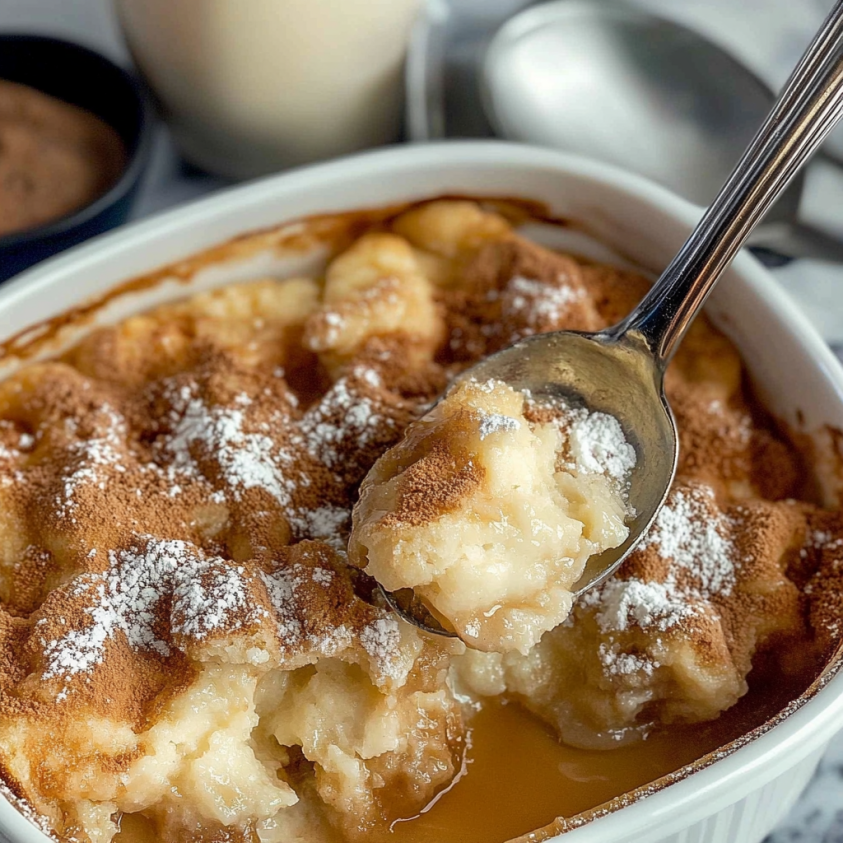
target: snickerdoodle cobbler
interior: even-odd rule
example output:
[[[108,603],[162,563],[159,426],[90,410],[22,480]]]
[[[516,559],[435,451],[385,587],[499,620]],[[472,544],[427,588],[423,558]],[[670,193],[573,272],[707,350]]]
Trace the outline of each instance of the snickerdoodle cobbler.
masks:
[[[365,568],[386,590],[412,589],[414,598],[452,624],[459,637],[471,647],[489,652],[529,651],[545,633],[562,623],[570,612],[576,584],[590,556],[620,545],[629,534],[625,493],[636,457],[617,420],[608,415],[565,406],[560,400],[544,407],[502,382],[461,382],[429,413],[409,426],[401,441],[380,458],[361,485],[349,549],[351,562]]]
[[[641,297],[649,282],[637,274],[546,250],[519,235],[505,215],[470,201],[427,202],[373,222],[334,254],[322,276],[258,280],[202,294],[94,331],[59,358],[26,365],[0,384],[0,772],[8,796],[58,841],[188,843],[472,839],[466,824],[425,837],[422,824],[480,776],[484,716],[518,717],[579,759],[647,751],[664,731],[725,718],[759,676],[808,675],[837,642],[843,555],[843,516],[807,501],[804,460],[751,398],[740,358],[731,343],[700,318],[668,371],[667,389],[682,437],[678,479],[654,527],[618,575],[573,604],[570,591],[588,557],[626,538],[625,482],[636,456],[613,419],[582,411],[558,412],[494,382],[461,385],[425,416],[461,369],[522,337],[559,328],[594,331],[615,322]],[[423,634],[386,610],[375,584],[415,588],[475,646]],[[559,795],[552,815],[524,818],[523,833],[568,811]],[[619,779],[587,808],[630,787]],[[519,775],[515,765],[495,770],[496,780]]]

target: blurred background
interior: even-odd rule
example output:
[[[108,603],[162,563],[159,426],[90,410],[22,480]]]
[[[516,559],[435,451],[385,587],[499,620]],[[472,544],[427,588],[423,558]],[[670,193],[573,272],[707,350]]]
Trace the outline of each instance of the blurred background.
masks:
[[[524,27],[502,29],[509,18],[535,3],[515,0],[159,0],[0,0],[0,77],[32,84],[95,113],[118,132],[127,151],[122,173],[104,193],[92,192],[85,209],[20,230],[0,230],[0,277],[100,231],[198,197],[242,180],[384,144],[492,134],[577,151],[584,132],[565,135],[575,115],[593,130],[588,152],[641,171],[703,205],[706,185],[720,185],[722,167],[730,165],[771,95],[784,81],[832,3],[827,0],[590,0],[591,9],[616,10],[636,34],[644,23],[629,12],[644,11],[681,27],[672,29],[656,20],[643,58],[634,54],[637,35],[626,42],[626,57],[635,68],[617,66],[619,31],[592,30],[566,42],[571,19],[540,13],[528,44],[532,65],[522,54]],[[816,160],[768,235],[775,278],[795,298],[834,349],[843,352],[843,136],[839,130],[828,143],[825,160]],[[843,740],[838,741],[800,805],[768,843],[843,843]],[[32,46],[10,36],[43,34],[85,46],[116,65],[115,74],[89,56],[57,52],[51,42],[35,62]],[[620,77],[636,85],[614,102],[605,87]],[[630,117],[621,106],[639,94]],[[640,115],[652,105],[649,125]]]
[[[506,18],[535,3],[519,0],[253,0],[245,7],[220,0],[4,0],[0,5],[0,33],[44,33],[88,46],[124,67],[140,66],[166,122],[155,119],[151,152],[127,214],[136,219],[238,180],[388,142],[491,134],[490,117],[481,100],[482,63],[487,45]],[[594,7],[631,6],[680,23],[722,49],[771,90],[778,89],[831,4],[827,0],[630,0],[625,4],[592,0]],[[776,269],[777,280],[794,295],[833,347],[843,347],[843,306],[839,305],[836,280],[843,256],[843,171],[832,163],[816,161],[808,170],[804,189],[787,213],[803,222],[831,236],[833,260],[812,242],[792,247],[789,228],[782,252],[810,256]],[[674,162],[674,169],[711,184],[720,184],[723,161],[729,165],[746,140],[723,119],[721,170],[700,170],[698,153]],[[508,137],[565,146],[565,137],[555,137],[560,111],[550,101],[537,104],[527,138],[497,126]],[[511,75],[505,61],[501,64],[496,102],[505,97]],[[660,105],[675,111],[694,91],[675,93]],[[754,126],[755,111],[739,101],[731,108]],[[726,93],[741,86],[729,75],[715,82]],[[680,120],[658,119],[682,141]],[[843,136],[839,131],[828,146],[843,158]],[[703,133],[693,154],[716,147]],[[670,79],[671,54],[663,56],[666,67],[653,72]],[[410,72],[404,84],[403,61],[409,48]],[[640,158],[645,176],[659,176]],[[645,136],[641,149],[653,147]]]

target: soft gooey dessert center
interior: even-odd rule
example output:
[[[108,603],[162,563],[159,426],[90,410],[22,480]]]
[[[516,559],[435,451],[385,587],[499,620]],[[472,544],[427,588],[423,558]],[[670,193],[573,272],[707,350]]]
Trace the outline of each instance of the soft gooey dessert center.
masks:
[[[608,415],[526,402],[524,396],[501,382],[469,383],[460,384],[424,418],[410,425],[403,440],[379,459],[362,485],[350,546],[350,558],[388,590],[412,589],[452,625],[462,641],[482,651],[527,653],[545,633],[563,622],[571,610],[574,587],[589,557],[619,545],[627,538],[625,493],[636,458],[617,421]]]
[[[24,366],[0,384],[0,768],[5,795],[62,843],[146,843],[259,843],[502,841],[600,804],[669,772],[755,727],[799,695],[837,643],[842,608],[837,568],[843,561],[843,516],[804,497],[810,467],[748,394],[742,363],[732,344],[700,319],[668,372],[667,389],[682,438],[678,478],[657,524],[615,578],[573,603],[569,591],[589,555],[624,541],[626,480],[634,457],[610,418],[546,406],[496,383],[446,388],[469,365],[527,335],[557,329],[597,330],[626,314],[648,286],[642,276],[547,251],[519,235],[503,215],[469,202],[439,200],[363,223],[350,217],[326,269],[318,277],[270,278],[222,288],[98,329],[59,358]],[[423,635],[384,609],[370,573],[388,585],[412,584],[477,643],[475,648]]]

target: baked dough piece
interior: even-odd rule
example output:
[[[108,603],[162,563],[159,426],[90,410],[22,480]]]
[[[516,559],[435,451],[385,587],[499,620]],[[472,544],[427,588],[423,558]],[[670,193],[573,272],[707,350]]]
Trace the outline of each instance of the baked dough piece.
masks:
[[[526,653],[546,632],[565,620],[573,600],[572,590],[590,556],[621,544],[627,535],[624,489],[636,457],[615,420],[601,414],[574,413],[567,423],[530,421],[525,415],[524,396],[501,382],[469,383],[460,384],[424,418],[409,427],[404,439],[377,462],[362,485],[350,545],[350,559],[390,591],[409,588],[448,620],[468,645],[486,651]],[[598,450],[591,428],[602,430],[599,443],[614,443],[607,451]]]
[[[566,743],[589,748],[607,748],[639,739],[656,725],[709,721],[734,704],[747,691],[746,678],[757,650],[804,640],[805,630],[798,589],[785,573],[804,536],[804,519],[790,504],[759,501],[720,508],[712,488],[698,483],[676,485],[648,536],[615,577],[584,595],[565,623],[546,635],[528,655],[468,653],[458,659],[457,676],[479,694],[511,693],[555,728]]]

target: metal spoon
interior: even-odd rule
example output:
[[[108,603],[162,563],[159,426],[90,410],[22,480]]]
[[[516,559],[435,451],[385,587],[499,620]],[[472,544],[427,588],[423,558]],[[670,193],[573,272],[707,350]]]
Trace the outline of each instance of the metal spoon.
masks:
[[[843,0],[838,0],[782,92],[781,96],[705,214],[678,253],[636,309],[618,325],[598,333],[556,332],[529,337],[471,367],[460,377],[484,381],[495,378],[540,397],[563,398],[615,416],[637,452],[637,465],[631,477],[629,501],[636,515],[623,545],[591,558],[575,588],[577,596],[609,577],[632,551],[653,522],[666,497],[676,469],[678,443],[675,423],[664,393],[664,371],[694,316],[760,219],[843,115]],[[385,598],[404,619],[436,634],[454,634],[409,594],[384,594]]]
[[[773,90],[727,52],[690,29],[635,8],[598,0],[564,0],[536,6],[517,15],[500,29],[487,50],[482,73],[483,101],[490,121],[502,137],[552,146],[598,158],[650,177],[701,206],[707,206],[776,99]],[[843,262],[843,241],[797,219],[804,182],[802,175],[794,179],[750,239],[749,246],[783,255]]]

